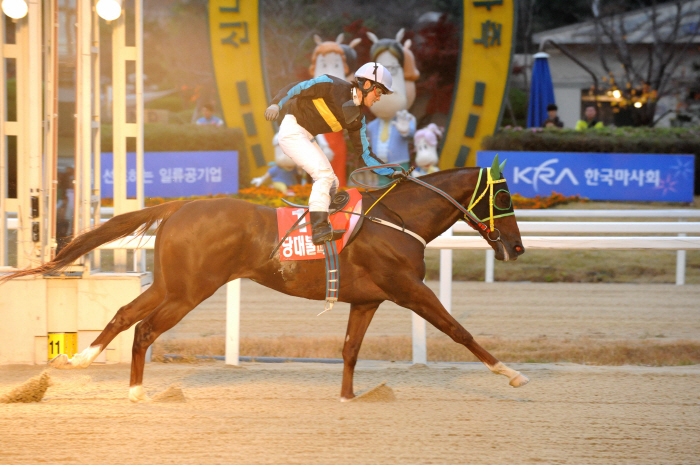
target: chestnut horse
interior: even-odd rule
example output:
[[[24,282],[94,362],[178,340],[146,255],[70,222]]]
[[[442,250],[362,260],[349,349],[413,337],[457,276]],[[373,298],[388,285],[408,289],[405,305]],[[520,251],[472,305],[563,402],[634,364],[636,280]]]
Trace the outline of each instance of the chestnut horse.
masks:
[[[90,347],[70,359],[63,353],[49,363],[56,368],[86,368],[116,336],[136,323],[133,346],[129,397],[133,402],[147,400],[142,384],[146,351],[161,334],[176,325],[184,316],[226,283],[238,278],[246,278],[283,293],[314,300],[324,300],[326,287],[324,260],[280,261],[278,255],[268,258],[278,242],[277,218],[275,209],[235,199],[211,199],[172,202],[116,216],[98,227],[76,237],[50,262],[36,268],[19,271],[3,277],[1,281],[21,276],[56,272],[101,245],[135,233],[140,234],[160,220],[156,233],[153,284],[133,301],[122,307]],[[436,296],[425,284],[424,244],[409,234],[372,221],[364,221],[361,230],[340,254],[340,300],[351,304],[343,353],[344,365],[341,393],[341,401],[353,399],[353,374],[363,337],[379,305],[388,300],[413,311],[470,351],[493,372],[507,376],[514,387],[526,385],[528,378],[500,362],[482,347],[444,308]],[[422,177],[420,181],[402,181],[373,208],[371,216],[406,227],[428,243],[445,231],[469,211],[469,220],[494,249],[498,260],[516,259],[524,250],[505,181],[495,189],[491,179],[499,179],[501,169],[496,160],[492,169],[464,168],[441,171]],[[365,208],[388,189],[362,193]],[[441,194],[419,185],[421,181],[440,190]],[[494,206],[503,214],[494,216]]]

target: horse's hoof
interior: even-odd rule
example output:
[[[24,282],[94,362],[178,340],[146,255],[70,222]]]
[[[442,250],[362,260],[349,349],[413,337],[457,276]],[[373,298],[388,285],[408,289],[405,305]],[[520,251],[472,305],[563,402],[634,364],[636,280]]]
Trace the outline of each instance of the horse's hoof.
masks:
[[[510,380],[509,384],[514,387],[520,387],[524,386],[530,382],[528,381],[530,381],[528,377],[520,373],[518,373],[518,375],[514,377]]]
[[[65,354],[59,354],[48,362],[49,366],[54,367],[52,368],[62,369],[71,368],[67,365],[69,365],[69,360],[67,355]]]
[[[355,397],[351,398],[341,397],[340,400],[340,402],[349,402],[353,400],[354,398]]]
[[[146,402],[151,399],[146,395],[145,391],[141,385],[140,385],[130,387],[129,392],[129,400],[135,403],[142,402]]]
[[[100,353],[102,348],[101,344],[96,346],[90,346],[80,353],[76,354],[73,358],[69,360],[70,365],[74,368],[87,368],[97,357]]]

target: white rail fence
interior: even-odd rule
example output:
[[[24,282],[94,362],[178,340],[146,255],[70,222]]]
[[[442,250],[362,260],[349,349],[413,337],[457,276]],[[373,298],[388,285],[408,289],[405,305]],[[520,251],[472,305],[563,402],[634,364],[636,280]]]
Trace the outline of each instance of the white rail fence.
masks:
[[[640,249],[677,250],[676,285],[685,284],[685,250],[700,250],[700,236],[687,236],[687,234],[700,234],[700,222],[685,222],[689,218],[700,218],[700,210],[518,210],[515,217],[523,218],[676,218],[675,222],[618,222],[598,221],[594,222],[524,221],[518,223],[525,250],[575,250],[621,250]],[[452,273],[452,249],[486,249],[486,282],[493,282],[494,251],[484,239],[479,236],[465,223],[459,223],[428,244],[427,248],[440,250],[440,273],[439,298],[446,310],[451,313]],[[239,364],[240,279],[227,283],[226,364]],[[412,312],[413,363],[427,363],[426,332],[426,321]],[[155,244],[155,236],[135,237],[130,236],[101,246],[100,249],[153,249]],[[568,234],[586,234],[569,236],[530,236],[529,233]],[[629,236],[629,234],[674,234],[674,236]],[[588,234],[626,234],[618,236],[592,236]],[[137,254],[134,250],[134,270],[138,265]],[[472,234],[455,237],[454,232]]]

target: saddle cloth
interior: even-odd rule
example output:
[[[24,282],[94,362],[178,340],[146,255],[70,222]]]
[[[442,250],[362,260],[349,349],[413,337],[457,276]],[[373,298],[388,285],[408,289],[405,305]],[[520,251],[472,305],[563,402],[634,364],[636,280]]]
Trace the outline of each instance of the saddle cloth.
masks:
[[[311,234],[311,224],[292,232],[282,244],[279,251],[280,261],[288,261],[321,259],[325,258],[323,246],[317,246],[312,243]],[[346,212],[362,213],[362,197],[358,189],[350,189],[346,191],[350,196],[348,203],[342,210],[330,216],[330,220],[334,230],[346,230],[342,238],[334,242],[339,254],[349,241],[360,217]],[[287,232],[299,218],[299,216],[305,214],[304,218],[300,224],[310,222],[308,209],[290,207],[277,208],[278,232],[278,240],[282,240]]]

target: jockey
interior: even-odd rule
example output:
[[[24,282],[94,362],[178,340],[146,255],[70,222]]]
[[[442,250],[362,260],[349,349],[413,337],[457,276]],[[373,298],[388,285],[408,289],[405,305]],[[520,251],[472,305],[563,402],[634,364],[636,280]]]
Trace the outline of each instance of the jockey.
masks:
[[[347,130],[356,152],[369,167],[383,164],[371,151],[366,134],[365,118],[362,114],[362,106],[371,107],[383,95],[392,93],[392,78],[388,70],[379,63],[369,62],[355,72],[355,79],[352,83],[330,75],[323,75],[313,79],[288,85],[277,94],[265,112],[265,116],[268,121],[276,120],[281,112],[284,116],[279,131],[279,144],[285,154],[308,173],[314,181],[309,200],[309,207],[313,244],[320,245],[334,238],[333,230],[328,218],[328,211],[331,200],[338,188],[339,182],[328,160],[313,137],[318,134]],[[402,176],[402,172],[385,167],[373,170],[378,174],[394,178]]]

